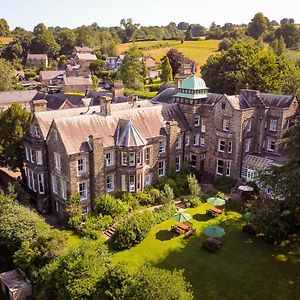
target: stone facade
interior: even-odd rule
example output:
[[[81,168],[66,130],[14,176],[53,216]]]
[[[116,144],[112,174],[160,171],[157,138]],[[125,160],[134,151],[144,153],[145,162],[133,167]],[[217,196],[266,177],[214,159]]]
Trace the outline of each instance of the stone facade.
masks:
[[[38,209],[45,212],[51,210],[56,211],[59,216],[63,216],[65,201],[70,194],[80,193],[83,213],[93,209],[95,199],[101,194],[118,190],[133,192],[143,189],[159,178],[165,176],[171,165],[179,172],[186,160],[192,167],[201,172],[203,176],[224,176],[249,179],[257,165],[252,165],[261,159],[264,164],[275,161],[274,157],[280,158],[284,147],[278,143],[284,133],[292,123],[298,111],[298,103],[296,97],[265,94],[256,91],[244,90],[237,96],[210,94],[203,80],[192,75],[181,82],[171,103],[153,103],[149,101],[132,101],[127,103],[111,104],[111,98],[101,97],[100,106],[62,111],[44,112],[36,113],[33,125],[24,142],[26,151],[25,166],[28,177],[28,186],[37,201]],[[30,159],[38,155],[42,157],[42,165],[39,159]],[[41,188],[41,174],[43,174],[43,188]]]

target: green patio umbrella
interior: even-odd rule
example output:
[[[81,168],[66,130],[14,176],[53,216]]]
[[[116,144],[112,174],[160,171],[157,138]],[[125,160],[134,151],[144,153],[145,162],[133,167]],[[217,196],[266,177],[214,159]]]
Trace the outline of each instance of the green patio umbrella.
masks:
[[[221,206],[225,204],[225,200],[221,199],[223,198],[216,197],[212,197],[208,199],[207,198],[207,202],[215,206]]]
[[[180,212],[179,212],[175,214],[171,217],[175,220],[179,222],[183,222],[188,221],[193,217],[191,215],[186,213]]]
[[[225,230],[222,228],[218,226],[208,226],[210,227],[206,227],[203,231],[203,233],[209,237],[218,238],[220,238],[224,236],[225,234]]]
[[[252,213],[250,212],[246,212],[243,216],[245,220],[250,220],[252,217]]]

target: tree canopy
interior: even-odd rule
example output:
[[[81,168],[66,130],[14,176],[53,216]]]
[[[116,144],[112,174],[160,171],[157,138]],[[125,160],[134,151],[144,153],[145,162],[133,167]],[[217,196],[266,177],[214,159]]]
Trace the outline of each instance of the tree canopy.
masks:
[[[8,91],[12,89],[13,87],[13,79],[12,81],[13,75],[13,70],[12,66],[9,62],[4,59],[0,59],[0,91]]]
[[[265,92],[283,94],[291,94],[300,92],[300,69],[281,56],[277,56],[271,51],[267,51],[263,50],[251,43],[242,42],[235,44],[227,50],[218,55],[209,57],[206,64],[202,66],[202,76],[208,86],[212,92],[231,94],[239,93],[240,89],[245,87],[248,82],[251,89],[256,89]]]
[[[172,81],[172,68],[170,64],[169,58],[166,55],[163,60],[161,66],[161,75],[160,77],[163,82],[167,82]]]
[[[270,27],[270,22],[268,18],[264,16],[264,15],[260,12],[256,14],[248,25],[247,32],[247,34],[251,36],[256,39],[265,34]]]

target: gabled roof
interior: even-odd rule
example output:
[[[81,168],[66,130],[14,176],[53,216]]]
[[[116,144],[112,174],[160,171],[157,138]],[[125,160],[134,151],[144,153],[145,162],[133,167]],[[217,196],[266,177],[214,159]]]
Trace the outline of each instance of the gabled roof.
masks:
[[[95,54],[87,53],[77,53],[76,56],[79,60],[84,60],[88,61],[97,60],[97,56]]]
[[[75,46],[75,51],[77,52],[86,53],[84,52],[88,53],[93,51],[93,49],[89,47],[85,46],[81,47],[77,46]]]
[[[0,92],[0,106],[4,104],[21,103],[25,102],[29,102],[32,100],[39,100],[43,99],[44,95],[44,94],[35,90],[26,90],[22,91],[16,91]]]
[[[64,77],[64,83],[66,86],[83,85],[93,85],[93,83],[91,77]]]
[[[42,81],[43,80],[48,80],[53,79],[60,75],[64,75],[66,72],[63,70],[49,70],[47,71],[41,71],[39,75]]]
[[[126,120],[120,119],[117,127],[116,134],[116,140],[115,142],[117,146],[124,147],[135,147],[142,146],[146,145],[146,141],[134,126],[131,121],[132,120]]]

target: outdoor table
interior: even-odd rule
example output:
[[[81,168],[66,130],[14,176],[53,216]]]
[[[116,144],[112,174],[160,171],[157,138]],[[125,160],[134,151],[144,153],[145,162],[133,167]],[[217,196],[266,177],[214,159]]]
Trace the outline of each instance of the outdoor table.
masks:
[[[191,227],[186,224],[182,223],[178,223],[177,222],[176,227],[185,231],[188,231],[190,228]]]

